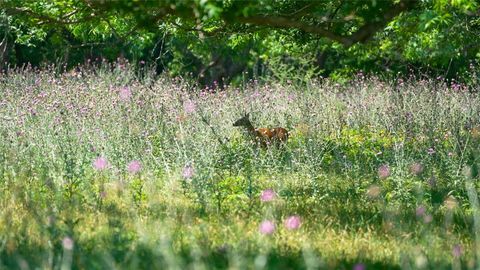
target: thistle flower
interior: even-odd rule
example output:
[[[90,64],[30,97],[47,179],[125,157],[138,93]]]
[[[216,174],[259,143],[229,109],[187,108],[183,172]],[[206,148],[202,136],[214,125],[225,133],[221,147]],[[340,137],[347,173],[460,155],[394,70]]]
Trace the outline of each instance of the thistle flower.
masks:
[[[367,192],[366,193],[369,198],[373,199],[377,198],[380,194],[381,192],[381,188],[379,186],[375,185],[371,185],[367,190]]]
[[[463,250],[461,246],[462,245],[457,244],[453,246],[452,251],[452,255],[456,258],[462,257],[461,256],[463,252]]]
[[[418,175],[422,173],[423,171],[423,167],[420,163],[416,163],[416,162],[412,164],[411,164],[410,168],[410,172],[415,175]]]
[[[184,179],[190,179],[194,176],[194,172],[195,172],[193,167],[190,165],[186,165],[183,170],[182,174]]]
[[[425,216],[424,214],[423,221],[426,225],[427,224],[433,221],[433,216],[430,214],[426,214]]]
[[[426,214],[426,210],[425,206],[421,205],[422,206],[418,206],[416,210],[416,215],[417,217],[421,217],[425,215]]]
[[[271,189],[267,189],[263,191],[262,192],[260,196],[260,200],[263,202],[268,202],[274,200],[276,197],[276,192]]]
[[[140,171],[142,167],[140,161],[136,160],[132,160],[127,166],[127,171],[133,174],[134,174]]]
[[[272,234],[275,230],[276,227],[275,226],[274,222],[269,220],[266,220],[262,222],[259,227],[259,231],[261,234],[268,235]]]
[[[287,218],[284,223],[285,227],[289,230],[294,230],[298,229],[301,225],[301,220],[299,216],[295,215],[294,215]]]
[[[185,113],[190,114],[195,112],[196,110],[196,105],[193,101],[189,100],[187,100],[184,104],[184,109]]]
[[[98,170],[103,170],[107,168],[109,164],[108,163],[107,159],[104,157],[98,157],[93,163],[93,167]]]
[[[358,263],[354,265],[352,269],[353,270],[365,270],[366,268],[366,266],[362,263]]]
[[[74,242],[73,239],[67,236],[68,237],[64,237],[62,241],[62,245],[65,250],[72,250],[74,246]]]
[[[132,94],[131,90],[127,87],[124,87],[120,89],[119,93],[120,99],[124,101],[128,101],[131,98]]]
[[[384,179],[390,176],[390,169],[388,165],[383,165],[378,168],[378,175],[380,179]]]

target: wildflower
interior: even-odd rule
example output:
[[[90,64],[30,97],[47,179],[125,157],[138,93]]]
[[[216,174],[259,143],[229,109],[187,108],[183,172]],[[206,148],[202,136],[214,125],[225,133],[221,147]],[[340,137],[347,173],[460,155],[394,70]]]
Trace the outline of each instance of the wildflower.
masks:
[[[423,217],[423,222],[426,224],[430,223],[430,221],[431,223],[433,219],[432,215],[428,214]]]
[[[431,155],[435,154],[436,152],[433,148],[429,148],[427,151],[428,154]]]
[[[416,215],[417,217],[421,217],[425,215],[426,211],[426,210],[425,206],[421,205],[422,206],[417,207],[416,211]]]
[[[456,258],[462,257],[461,256],[463,252],[461,245],[457,244],[453,246],[452,251],[452,255]]]
[[[274,222],[269,220],[266,220],[262,222],[259,227],[259,231],[261,234],[268,235],[272,234],[275,230],[275,226]]]
[[[62,245],[64,249],[68,250],[72,250],[74,245],[74,243],[73,239],[67,236],[68,237],[64,237],[62,241]]]
[[[418,175],[422,173],[423,171],[423,166],[419,163],[413,163],[410,167],[410,172],[415,175]]]
[[[131,97],[132,95],[131,91],[128,87],[124,87],[120,89],[119,93],[120,99],[124,101],[128,101]]]
[[[295,215],[291,216],[286,219],[284,224],[286,228],[290,230],[294,230],[298,229],[301,225],[301,220],[299,216]]]
[[[190,113],[194,113],[196,109],[196,106],[194,102],[190,100],[187,100],[184,104],[184,109],[185,113],[190,114]]]
[[[276,193],[271,189],[267,189],[263,191],[262,192],[260,196],[260,200],[263,202],[268,202],[274,200],[276,197]]]
[[[380,179],[384,179],[390,176],[390,169],[388,165],[383,165],[378,168],[378,175]]]
[[[190,165],[186,165],[183,170],[183,173],[182,174],[184,179],[191,179],[193,177],[194,173],[194,168]]]
[[[107,168],[108,166],[108,162],[106,158],[102,157],[98,157],[93,163],[93,167],[98,170],[103,170]]]
[[[132,160],[127,166],[127,171],[133,174],[134,174],[140,171],[142,167],[140,161],[136,160]]]
[[[358,263],[354,265],[353,270],[365,270],[366,268],[366,266],[362,263]]]
[[[376,185],[372,185],[367,189],[367,193],[366,193],[369,198],[374,199],[378,197],[380,195],[381,191],[380,187]]]

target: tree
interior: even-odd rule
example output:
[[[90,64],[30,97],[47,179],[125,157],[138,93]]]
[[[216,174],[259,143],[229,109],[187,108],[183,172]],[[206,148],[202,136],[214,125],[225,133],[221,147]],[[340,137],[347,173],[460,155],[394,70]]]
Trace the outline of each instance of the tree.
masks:
[[[478,50],[474,37],[478,32],[478,2],[471,0],[319,0],[315,1],[293,0],[248,0],[244,1],[226,0],[179,0],[147,1],[41,0],[35,1],[13,0],[2,0],[0,7],[8,20],[9,38],[18,44],[37,45],[42,42],[49,48],[43,55],[47,59],[63,57],[70,61],[75,52],[84,49],[79,55],[86,55],[86,50],[95,51],[101,50],[103,55],[111,58],[118,55],[128,56],[136,59],[152,57],[161,62],[160,66],[178,74],[191,73],[205,84],[210,84],[224,76],[232,78],[246,70],[256,73],[259,66],[264,66],[271,62],[280,63],[286,58],[290,66],[303,66],[317,73],[329,74],[358,69],[389,69],[391,64],[413,63],[420,66],[425,59],[442,67],[448,54],[456,53],[455,48],[446,48],[444,40],[453,40],[456,44],[469,43],[470,47],[462,48],[466,55],[456,57],[464,59],[474,59]],[[33,58],[26,48],[20,46],[17,51],[24,50],[28,58]],[[456,28],[456,32],[441,33],[449,28]],[[420,42],[415,41],[420,35],[425,39]],[[332,62],[332,55],[340,59]],[[62,52],[49,55],[61,48]]]

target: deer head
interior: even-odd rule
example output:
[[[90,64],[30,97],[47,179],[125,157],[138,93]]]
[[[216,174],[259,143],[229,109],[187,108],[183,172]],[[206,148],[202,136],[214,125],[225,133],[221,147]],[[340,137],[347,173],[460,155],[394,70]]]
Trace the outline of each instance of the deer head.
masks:
[[[243,117],[239,119],[235,122],[234,122],[233,126],[237,127],[241,126],[248,127],[252,125],[249,119],[249,113],[246,113]]]

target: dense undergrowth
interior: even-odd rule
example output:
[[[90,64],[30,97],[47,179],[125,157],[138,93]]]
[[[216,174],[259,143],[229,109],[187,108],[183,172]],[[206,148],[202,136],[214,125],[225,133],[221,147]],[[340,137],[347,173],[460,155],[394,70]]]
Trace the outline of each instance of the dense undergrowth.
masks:
[[[477,87],[449,86],[440,80],[418,78],[391,84],[375,78],[360,77],[346,85],[339,85],[327,80],[298,85],[252,82],[240,89],[211,90],[199,89],[180,79],[136,75],[132,70],[118,67],[85,69],[60,75],[51,70],[11,70],[0,78],[0,267],[27,269],[153,268],[164,269],[260,268],[355,269],[373,268],[456,269],[477,267],[476,243],[478,235],[477,163],[480,139],[480,103]],[[283,126],[291,132],[288,143],[280,147],[259,148],[242,130],[231,125],[246,112],[250,112],[257,127]]]

